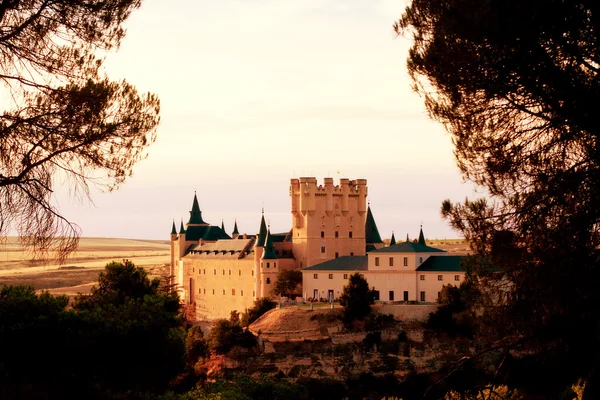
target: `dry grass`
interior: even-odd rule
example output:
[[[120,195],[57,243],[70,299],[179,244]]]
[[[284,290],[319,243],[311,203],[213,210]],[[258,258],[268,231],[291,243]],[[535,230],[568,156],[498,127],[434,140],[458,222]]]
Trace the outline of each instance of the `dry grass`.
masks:
[[[88,292],[97,279],[98,274],[108,262],[127,259],[148,270],[151,276],[159,276],[162,271],[162,266],[170,261],[170,249],[168,241],[158,241],[108,238],[81,238],[78,250],[73,253],[61,266],[53,260],[34,260],[19,244],[16,237],[9,237],[4,243],[0,244],[0,286],[22,284],[31,285],[38,289],[48,289],[54,294],[63,293],[69,295]]]

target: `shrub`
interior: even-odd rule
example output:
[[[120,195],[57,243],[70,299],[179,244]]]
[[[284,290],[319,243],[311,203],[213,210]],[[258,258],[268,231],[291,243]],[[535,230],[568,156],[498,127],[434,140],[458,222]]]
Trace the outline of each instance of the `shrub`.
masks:
[[[247,327],[268,311],[276,307],[276,303],[267,297],[261,297],[263,298],[256,299],[252,307],[245,312],[242,316],[241,321],[241,325]]]

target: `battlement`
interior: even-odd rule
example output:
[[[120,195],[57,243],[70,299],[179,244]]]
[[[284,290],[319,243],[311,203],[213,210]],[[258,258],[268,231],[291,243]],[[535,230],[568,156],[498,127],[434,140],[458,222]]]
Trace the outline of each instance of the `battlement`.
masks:
[[[341,178],[338,185],[334,185],[334,180],[330,177],[324,178],[323,184],[319,185],[315,177],[301,177],[291,179],[290,184],[290,195],[292,202],[291,210],[293,215],[311,213],[321,208],[325,211],[329,212],[333,211],[334,205],[334,198],[340,199],[339,207],[342,212],[347,212],[353,209],[361,214],[366,212],[366,199],[368,192],[366,179],[361,179],[351,180],[347,178]],[[351,205],[350,198],[359,200],[354,206]],[[299,226],[299,221],[296,222],[295,226]],[[317,203],[321,204],[320,208]]]
[[[347,178],[340,178],[339,185],[334,185],[334,179],[330,177],[324,179],[324,184],[318,186],[316,177],[302,177],[300,178],[295,178],[291,179],[291,190],[298,191],[302,188],[307,191],[318,193],[320,192],[325,193],[332,191],[335,193],[357,193],[361,191],[361,188],[366,188],[367,183],[367,179],[361,179],[351,180]]]

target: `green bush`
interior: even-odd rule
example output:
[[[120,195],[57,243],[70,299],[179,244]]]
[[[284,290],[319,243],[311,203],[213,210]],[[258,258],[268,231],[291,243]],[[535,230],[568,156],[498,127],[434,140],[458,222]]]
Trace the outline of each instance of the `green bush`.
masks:
[[[276,307],[276,303],[267,297],[263,297],[255,300],[253,306],[244,313],[241,318],[241,325],[247,327],[259,318],[268,311]]]

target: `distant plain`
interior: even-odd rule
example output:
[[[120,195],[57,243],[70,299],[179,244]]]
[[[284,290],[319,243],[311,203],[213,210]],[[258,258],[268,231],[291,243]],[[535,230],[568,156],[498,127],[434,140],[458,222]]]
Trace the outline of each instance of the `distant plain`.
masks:
[[[146,269],[152,277],[160,276],[164,270],[163,266],[170,261],[170,249],[169,242],[164,240],[145,240],[110,238],[80,238],[78,250],[74,252],[61,264],[52,259],[52,254],[45,260],[37,260],[20,245],[16,237],[8,237],[4,242],[0,243],[0,287],[7,285],[32,285],[36,290],[46,289],[55,294],[66,294],[72,297],[78,293],[87,293],[97,281],[98,274],[109,262],[127,259]]]

